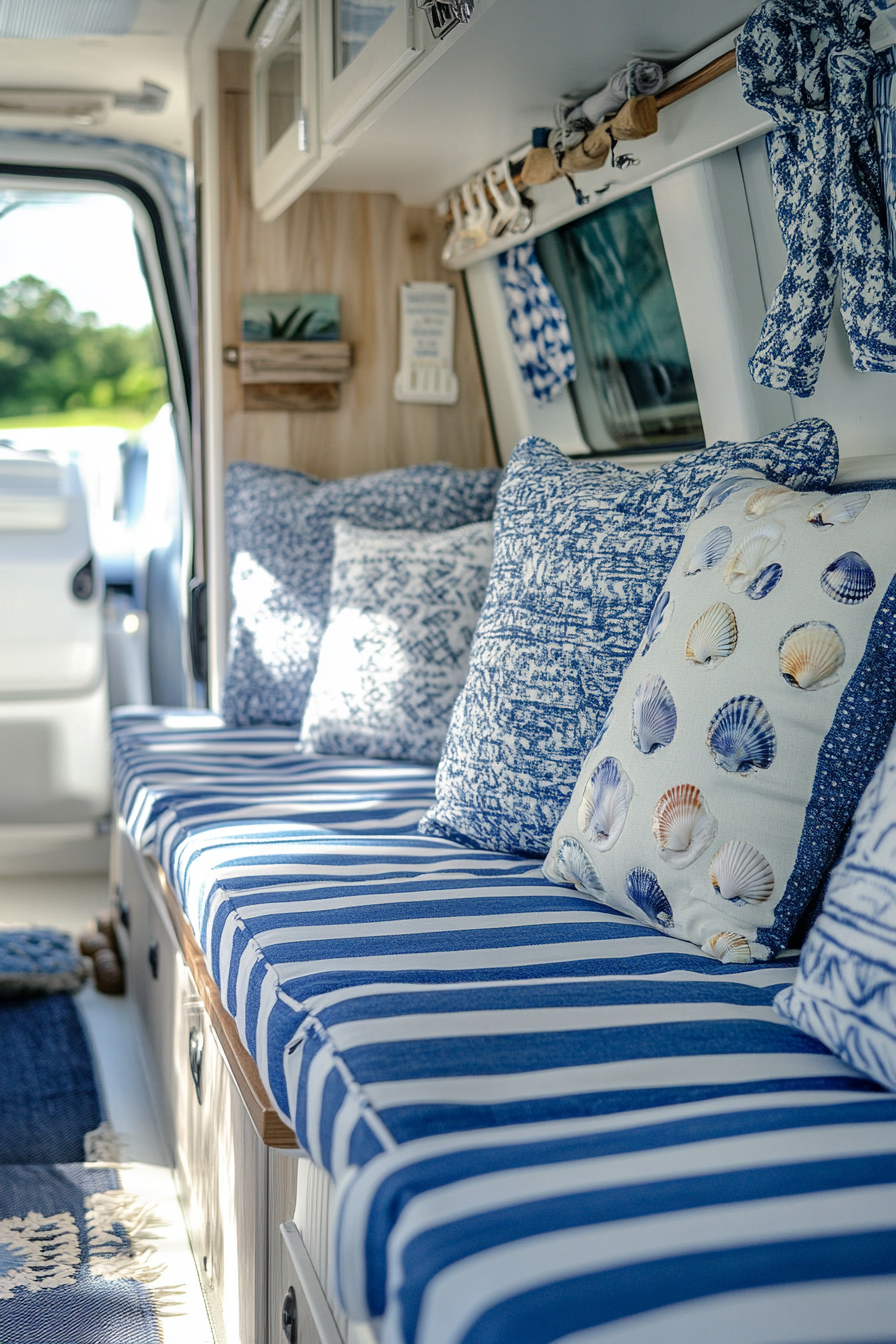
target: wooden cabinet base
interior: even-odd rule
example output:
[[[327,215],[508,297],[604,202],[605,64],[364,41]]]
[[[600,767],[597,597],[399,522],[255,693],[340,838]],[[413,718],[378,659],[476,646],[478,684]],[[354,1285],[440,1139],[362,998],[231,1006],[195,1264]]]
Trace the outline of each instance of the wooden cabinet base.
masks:
[[[273,411],[306,412],[338,410],[340,403],[340,383],[260,383],[243,385],[243,411]]]

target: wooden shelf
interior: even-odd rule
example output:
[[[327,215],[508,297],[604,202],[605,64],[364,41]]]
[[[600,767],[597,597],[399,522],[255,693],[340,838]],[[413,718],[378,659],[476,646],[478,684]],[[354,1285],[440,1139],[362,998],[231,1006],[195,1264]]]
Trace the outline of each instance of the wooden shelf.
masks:
[[[346,382],[351,376],[352,349],[349,343],[340,341],[281,341],[277,342],[245,342],[240,347],[240,381],[245,386],[264,384],[313,384]]]

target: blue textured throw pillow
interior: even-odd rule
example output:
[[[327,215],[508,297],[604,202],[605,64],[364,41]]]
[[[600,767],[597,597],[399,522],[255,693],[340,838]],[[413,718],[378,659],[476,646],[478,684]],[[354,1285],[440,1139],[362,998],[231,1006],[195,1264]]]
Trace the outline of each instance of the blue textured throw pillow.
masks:
[[[493,523],[485,521],[442,532],[359,529],[341,520],[336,522],[329,618],[303,723],[302,738],[316,752],[435,763],[439,759],[454,704],[467,675],[470,645],[489,577],[493,547]]]
[[[722,443],[678,458],[647,474],[607,462],[569,460],[547,441],[531,438],[519,444],[507,468],[495,512],[495,553],[492,574],[472,647],[468,681],[456,705],[436,782],[436,803],[419,824],[423,833],[468,841],[480,847],[544,855],[567,803],[582,765],[639,642],[653,604],[675,560],[695,507],[708,486],[738,470],[758,473],[775,482],[803,489],[825,488],[836,476],[839,455],[835,433],[825,421],[809,418],[749,444]]]
[[[260,723],[301,724],[328,614],[334,519],[341,518],[375,529],[403,528],[440,531],[491,518],[501,474],[496,470],[464,471],[442,464],[413,466],[364,476],[322,482],[298,473],[238,461],[228,469],[225,500],[231,571],[232,610],[223,706],[226,721],[237,726]]]
[[[896,740],[894,736],[860,803],[844,853],[832,873],[820,916],[809,934],[802,953],[796,983],[779,994],[773,1003],[779,1013],[801,1030],[814,1037],[855,1068],[896,1092]]]

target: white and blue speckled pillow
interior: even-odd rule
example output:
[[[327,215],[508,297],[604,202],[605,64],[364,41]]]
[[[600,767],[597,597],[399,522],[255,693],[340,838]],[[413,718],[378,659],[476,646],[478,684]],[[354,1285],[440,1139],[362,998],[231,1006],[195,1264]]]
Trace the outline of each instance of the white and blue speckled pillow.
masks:
[[[837,439],[827,422],[810,418],[748,445],[725,443],[677,458],[652,473],[636,472],[606,461],[572,462],[546,441],[528,438],[518,446],[507,468],[495,512],[495,558],[481,618],[473,641],[469,676],[454,713],[436,782],[436,803],[419,824],[422,832],[464,840],[481,847],[545,855],[581,768],[644,629],[651,607],[676,557],[696,503],[708,486],[735,470],[753,470],[792,487],[823,488],[835,478],[838,465]]]
[[[258,723],[301,724],[328,612],[334,519],[341,518],[375,529],[407,528],[437,531],[491,519],[500,478],[498,470],[463,471],[443,464],[413,466],[364,476],[322,482],[302,474],[238,461],[228,469],[225,500],[231,572],[232,610],[223,709],[228,723],[239,726]]]
[[[798,1028],[815,1037],[852,1066],[896,1092],[896,734],[861,800],[844,853],[831,874],[820,916],[810,932],[803,949],[796,983],[777,995],[773,1006]]]
[[[736,475],[712,489],[698,509],[599,737],[586,760],[544,866],[552,881],[572,883],[645,923],[695,943],[724,962],[763,960],[786,949],[805,911],[813,914],[862,792],[889,742],[896,717],[896,491],[842,493],[799,492]]]
[[[303,722],[302,739],[317,752],[425,762],[438,761],[454,704],[466,678],[470,645],[487,584],[493,552],[493,523],[476,523],[443,532],[376,531],[337,521],[334,525],[335,538],[329,616]]]

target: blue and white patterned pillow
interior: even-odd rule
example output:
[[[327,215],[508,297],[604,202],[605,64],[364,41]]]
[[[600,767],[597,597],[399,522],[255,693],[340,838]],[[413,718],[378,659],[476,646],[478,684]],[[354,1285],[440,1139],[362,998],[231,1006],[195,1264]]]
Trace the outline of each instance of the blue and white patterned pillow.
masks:
[[[804,493],[739,474],[717,485],[696,515],[599,736],[586,761],[543,868],[549,880],[578,886],[642,922],[693,942],[725,963],[764,960],[786,949],[805,911],[813,915],[863,790],[886,749],[896,720],[896,492]]]
[[[454,704],[467,675],[470,645],[487,584],[493,552],[493,523],[476,523],[443,532],[375,531],[336,521],[329,616],[303,722],[302,739],[317,752],[436,763],[439,758]]]
[[[708,486],[735,470],[754,470],[777,482],[801,488],[823,488],[834,479],[838,465],[837,439],[827,422],[809,418],[751,444],[723,443],[678,458],[647,474],[605,461],[572,462],[544,440],[528,439],[519,444],[507,468],[495,512],[495,556],[492,575],[472,647],[469,678],[455,708],[436,782],[436,803],[420,823],[421,832],[469,841],[478,846],[545,855],[581,768],[639,640],[654,601],[676,557],[695,506]]]
[[[804,946],[796,983],[776,996],[774,1006],[783,1017],[830,1048],[846,1062],[892,1090],[896,1090],[896,734],[861,800],[843,856],[832,872],[821,913]]]
[[[413,466],[364,476],[321,482],[302,474],[237,461],[228,469],[225,498],[231,573],[232,609],[223,709],[228,723],[239,726],[258,723],[301,724],[328,612],[334,519],[341,518],[376,529],[405,528],[439,531],[491,518],[500,478],[498,470],[463,471],[443,464]]]

